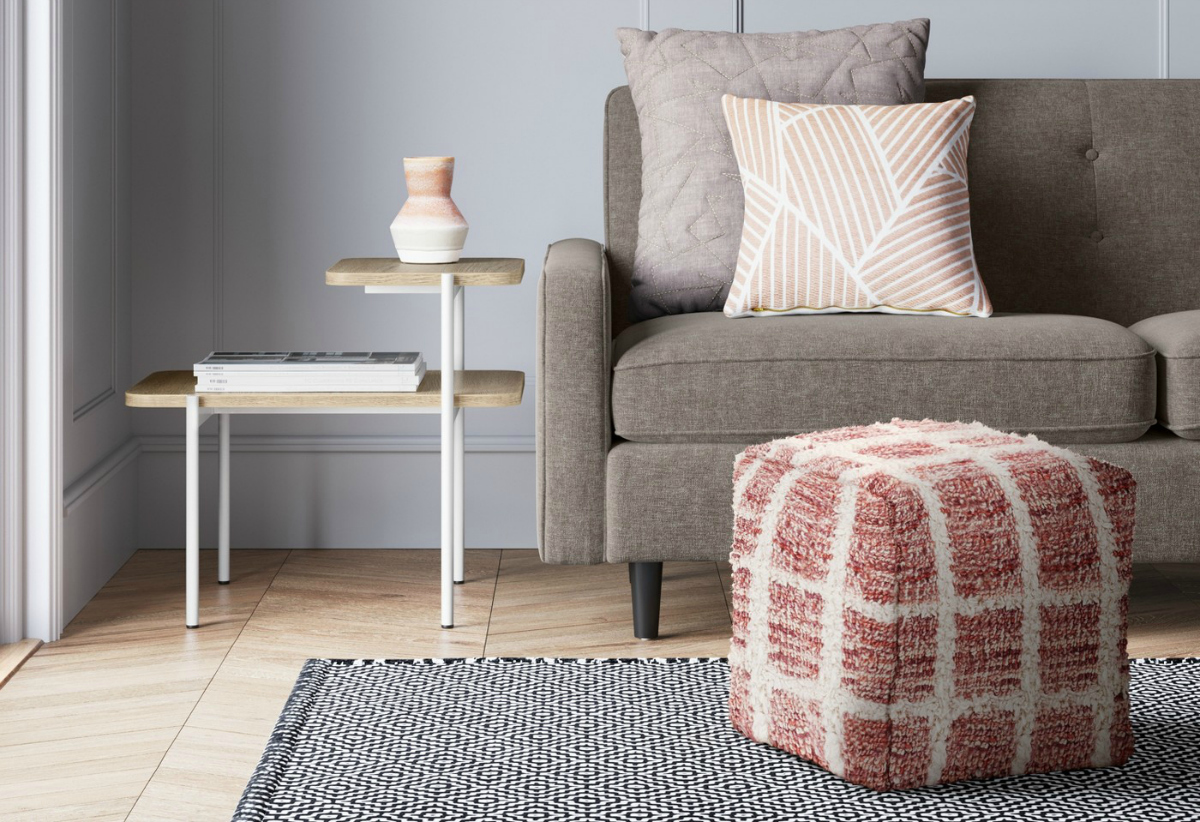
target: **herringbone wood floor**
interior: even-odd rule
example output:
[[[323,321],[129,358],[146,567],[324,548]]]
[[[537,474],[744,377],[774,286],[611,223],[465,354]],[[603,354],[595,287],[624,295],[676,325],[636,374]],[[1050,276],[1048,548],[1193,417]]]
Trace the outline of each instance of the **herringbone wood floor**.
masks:
[[[627,574],[623,566],[544,566],[533,551],[468,551],[466,584],[457,589],[456,629],[442,632],[438,626],[438,554],[433,551],[313,551],[237,551],[233,559],[233,585],[216,586],[214,552],[203,551],[202,629],[187,632],[182,626],[183,557],[180,551],[139,551],[70,625],[61,641],[43,646],[0,691],[0,818],[7,820],[228,820],[303,661],[309,657],[542,656],[725,656],[729,632],[727,566],[708,562],[666,565],[661,640],[649,643],[632,640]],[[1200,656],[1200,565],[1138,565],[1131,611],[1131,656]]]

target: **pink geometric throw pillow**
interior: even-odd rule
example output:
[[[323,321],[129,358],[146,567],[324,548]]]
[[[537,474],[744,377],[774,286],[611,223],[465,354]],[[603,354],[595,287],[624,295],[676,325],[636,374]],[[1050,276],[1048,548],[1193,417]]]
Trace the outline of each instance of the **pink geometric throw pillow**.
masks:
[[[745,194],[744,224],[735,277],[723,311],[730,317],[858,311],[988,317],[993,311],[973,254],[967,176],[967,147],[975,105],[972,97],[938,103],[886,106],[787,104],[725,95],[721,98]]]

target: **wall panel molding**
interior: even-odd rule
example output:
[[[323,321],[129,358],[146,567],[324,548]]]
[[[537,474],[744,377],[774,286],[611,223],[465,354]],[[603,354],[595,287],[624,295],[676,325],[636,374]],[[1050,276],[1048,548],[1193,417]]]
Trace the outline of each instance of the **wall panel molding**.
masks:
[[[1166,40],[1160,56],[1165,53],[1167,62],[1160,67],[1159,76],[1166,78],[1191,79],[1200,78],[1200,52],[1193,45],[1200,34],[1200,3],[1189,0],[1182,2],[1174,2],[1170,0],[1159,0],[1160,5],[1160,38],[1165,36]],[[1170,48],[1173,41],[1175,48]]]
[[[120,268],[119,251],[120,219],[119,194],[120,119],[119,115],[121,98],[118,81],[119,65],[119,49],[118,0],[109,0],[109,32],[111,57],[108,75],[109,85],[110,136],[111,144],[109,163],[110,207],[109,229],[111,246],[109,264],[109,317],[111,332],[108,365],[109,383],[93,396],[81,402],[73,403],[72,421],[76,422],[117,395],[117,388],[120,339],[118,332],[119,320],[118,309]],[[72,253],[70,276],[73,282],[77,261]],[[72,381],[72,399],[74,399],[74,381]],[[76,304],[74,311],[80,310]],[[72,360],[76,359],[72,350]]]
[[[229,439],[232,452],[269,453],[440,453],[440,435],[397,435],[377,436],[331,435],[234,435]],[[535,437],[531,435],[467,435],[464,439],[464,448],[467,453],[532,453],[535,449]],[[184,451],[185,439],[183,435],[143,435],[138,438],[141,451],[148,453],[180,453]],[[200,449],[204,452],[216,452],[217,440],[215,434],[200,437]]]
[[[213,71],[212,112],[213,130],[212,138],[213,148],[212,170],[213,202],[212,220],[213,290],[213,350],[224,350],[224,275],[224,223],[223,219],[224,141],[224,0],[213,0],[213,30],[212,41]]]
[[[1158,0],[1158,78],[1167,80],[1170,76],[1170,12],[1171,0]]]

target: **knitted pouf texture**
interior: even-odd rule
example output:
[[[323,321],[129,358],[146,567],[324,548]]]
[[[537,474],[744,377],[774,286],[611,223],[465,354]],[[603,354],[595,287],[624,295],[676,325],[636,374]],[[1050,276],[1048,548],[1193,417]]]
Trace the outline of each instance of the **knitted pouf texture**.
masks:
[[[730,719],[748,737],[801,756],[852,782],[882,791],[976,778],[1123,764],[1134,751],[1129,715],[1126,631],[1136,486],[1128,470],[1026,437],[1010,435],[976,424],[895,420],[786,438],[746,449],[735,461]]]

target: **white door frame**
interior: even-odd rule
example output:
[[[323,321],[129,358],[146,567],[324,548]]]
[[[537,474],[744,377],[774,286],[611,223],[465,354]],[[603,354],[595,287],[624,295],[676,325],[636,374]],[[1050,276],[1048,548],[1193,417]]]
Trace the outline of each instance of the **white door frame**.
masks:
[[[0,406],[0,512],[4,519],[0,535],[0,641],[31,637],[53,642],[62,631],[62,374],[62,210],[61,0],[1,0],[3,27],[3,220],[2,296],[4,332],[0,339],[0,388],[5,394]]]

